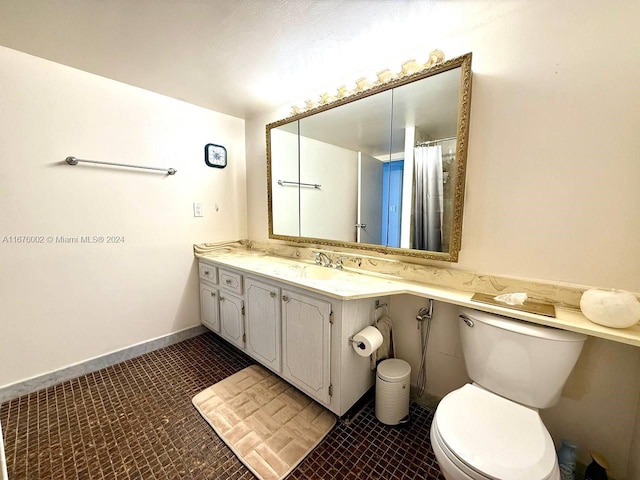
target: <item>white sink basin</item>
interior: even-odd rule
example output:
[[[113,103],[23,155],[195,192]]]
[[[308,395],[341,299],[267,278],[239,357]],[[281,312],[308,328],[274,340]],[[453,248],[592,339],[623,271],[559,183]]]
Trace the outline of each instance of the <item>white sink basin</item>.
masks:
[[[332,268],[313,265],[308,265],[302,268],[302,277],[312,280],[336,280],[341,278],[345,278],[349,275],[337,269]]]

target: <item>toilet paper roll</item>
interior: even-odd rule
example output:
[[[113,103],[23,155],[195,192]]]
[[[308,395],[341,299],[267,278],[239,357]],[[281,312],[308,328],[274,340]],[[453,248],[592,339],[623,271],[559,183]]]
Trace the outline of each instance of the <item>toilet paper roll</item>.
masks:
[[[359,355],[365,357],[370,355],[382,345],[383,341],[383,337],[379,330],[372,326],[368,326],[353,336],[352,348]]]

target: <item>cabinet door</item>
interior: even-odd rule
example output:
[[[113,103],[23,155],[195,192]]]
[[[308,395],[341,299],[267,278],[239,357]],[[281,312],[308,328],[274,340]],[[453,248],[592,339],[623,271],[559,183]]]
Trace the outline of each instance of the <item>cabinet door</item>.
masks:
[[[274,286],[251,279],[245,279],[246,304],[246,342],[245,346],[247,353],[260,362],[270,367],[275,371],[280,372],[280,311],[279,288]]]
[[[221,290],[219,295],[220,307],[220,335],[227,340],[240,348],[244,348],[244,304],[243,300],[227,292]]]
[[[329,391],[330,379],[330,340],[331,328],[330,321],[331,303],[283,289],[282,294],[282,374],[286,379],[311,396],[323,402],[328,404],[330,399]]]
[[[217,289],[201,282],[200,289],[201,321],[206,327],[218,333],[220,329],[219,316],[219,305]]]

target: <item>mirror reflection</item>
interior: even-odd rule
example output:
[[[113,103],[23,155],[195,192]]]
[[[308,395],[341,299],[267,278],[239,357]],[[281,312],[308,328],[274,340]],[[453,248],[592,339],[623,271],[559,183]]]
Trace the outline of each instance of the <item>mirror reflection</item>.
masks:
[[[462,204],[470,86],[463,82],[470,77],[470,53],[467,73],[463,71],[465,57],[459,57],[457,65],[409,82],[396,83],[389,88],[331,108],[268,126],[268,143],[270,214],[270,237],[283,239],[389,251],[399,249],[398,253],[411,252],[415,255],[456,261],[458,252]]]
[[[300,182],[320,183],[323,187],[310,189],[300,186],[300,202],[301,209],[300,228],[301,236],[342,241],[384,245],[382,237],[382,164],[389,161],[392,91],[389,90],[340,107],[319,113],[300,120]],[[357,224],[367,224],[363,228]]]

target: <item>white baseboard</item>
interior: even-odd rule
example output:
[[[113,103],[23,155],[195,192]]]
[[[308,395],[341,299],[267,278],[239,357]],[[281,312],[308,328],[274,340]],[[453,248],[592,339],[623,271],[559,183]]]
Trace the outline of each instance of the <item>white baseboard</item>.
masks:
[[[199,325],[133,345],[129,347],[96,357],[50,372],[11,384],[0,387],[0,404],[13,399],[74,378],[81,376],[144,354],[194,337],[208,331],[204,326]]]

